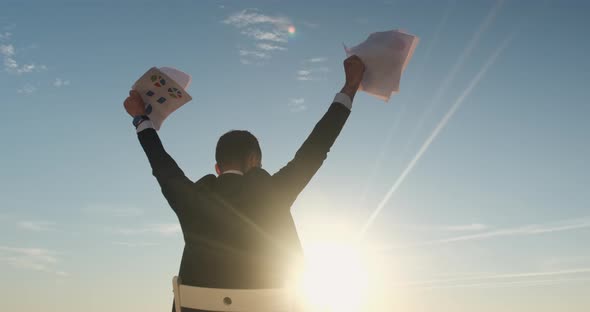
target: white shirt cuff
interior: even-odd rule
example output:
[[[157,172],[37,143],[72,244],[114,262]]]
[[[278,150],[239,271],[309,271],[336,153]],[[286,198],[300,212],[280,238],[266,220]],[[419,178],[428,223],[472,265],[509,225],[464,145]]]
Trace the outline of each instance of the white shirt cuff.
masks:
[[[152,122],[149,120],[145,120],[136,128],[136,132],[138,133],[144,130],[149,128],[153,129],[154,128]]]
[[[333,101],[334,102],[340,103],[342,104],[350,110],[351,110],[352,106],[352,101],[348,95],[344,93],[337,93]]]

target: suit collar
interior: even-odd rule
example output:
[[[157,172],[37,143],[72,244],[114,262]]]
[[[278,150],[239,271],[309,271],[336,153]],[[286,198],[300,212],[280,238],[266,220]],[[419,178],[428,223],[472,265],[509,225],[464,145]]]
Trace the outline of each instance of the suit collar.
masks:
[[[227,170],[225,171],[220,175],[231,174],[243,175],[242,176],[245,174],[241,171],[237,170]]]

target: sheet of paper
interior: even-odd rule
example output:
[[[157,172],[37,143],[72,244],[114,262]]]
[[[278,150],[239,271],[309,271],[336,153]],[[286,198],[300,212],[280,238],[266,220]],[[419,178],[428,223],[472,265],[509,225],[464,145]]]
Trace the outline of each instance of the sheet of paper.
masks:
[[[162,72],[172,79],[177,83],[185,90],[187,90],[190,85],[192,81],[192,77],[186,73],[179,70],[175,68],[169,67],[159,67],[160,71]]]
[[[353,55],[359,56],[365,65],[365,71],[363,79],[360,89],[387,102],[391,95],[399,92],[400,82],[402,74],[411,58],[420,38],[398,30],[390,30],[392,31],[377,32],[370,34],[366,40],[358,45],[351,48],[344,47],[348,56]]]
[[[131,88],[139,92],[146,106],[146,113],[152,122],[155,129],[159,130],[165,119],[173,112],[193,98],[185,91],[191,81],[191,77],[187,74],[175,69],[164,67],[160,69],[156,67],[151,67]]]

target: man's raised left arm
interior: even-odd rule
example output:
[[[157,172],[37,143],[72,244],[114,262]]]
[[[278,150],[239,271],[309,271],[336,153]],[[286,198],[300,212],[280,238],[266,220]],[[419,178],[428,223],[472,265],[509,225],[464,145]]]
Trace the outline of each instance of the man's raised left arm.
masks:
[[[125,100],[124,106],[128,113],[134,117],[133,124],[136,128],[137,135],[141,145],[148,159],[152,169],[152,173],[157,180],[161,188],[164,195],[174,210],[178,212],[181,199],[191,187],[192,181],[187,177],[174,160],[166,151],[156,131],[153,127],[150,120],[145,114],[145,105],[141,97],[137,91],[132,90],[129,97]]]

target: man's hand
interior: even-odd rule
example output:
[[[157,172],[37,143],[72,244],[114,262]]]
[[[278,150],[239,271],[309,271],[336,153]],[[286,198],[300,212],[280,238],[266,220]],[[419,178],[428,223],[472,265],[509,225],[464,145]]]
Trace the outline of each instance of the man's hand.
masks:
[[[365,70],[365,66],[361,59],[357,55],[353,55],[344,60],[344,66],[346,78],[345,86],[343,88],[341,92],[347,94],[352,100],[358,89],[363,78],[363,75]]]
[[[140,95],[137,91],[133,90],[132,89],[129,93],[129,97],[126,98],[124,102],[124,106],[127,112],[133,117],[138,116],[145,115],[145,104],[142,99]]]

